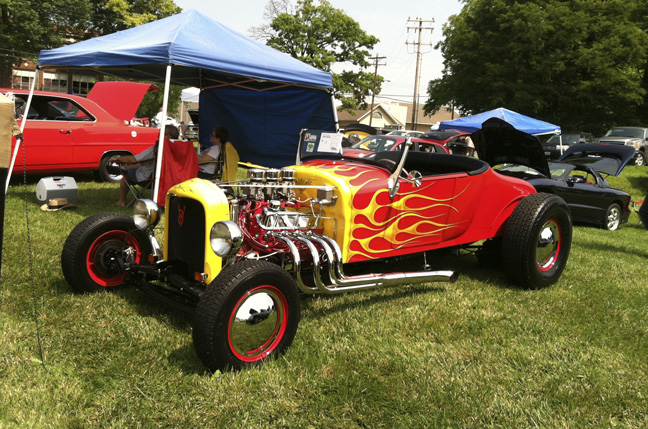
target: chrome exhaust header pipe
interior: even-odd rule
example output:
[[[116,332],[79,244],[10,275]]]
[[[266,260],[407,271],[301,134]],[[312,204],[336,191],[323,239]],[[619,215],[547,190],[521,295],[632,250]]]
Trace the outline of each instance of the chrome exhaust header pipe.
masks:
[[[281,234],[271,233],[277,238],[287,243],[293,257],[296,261],[294,266],[296,282],[301,291],[310,294],[316,293],[335,294],[358,290],[371,289],[386,286],[393,286],[416,283],[439,282],[447,282],[454,283],[458,278],[458,273],[448,270],[432,271],[398,272],[379,274],[369,274],[354,276],[346,276],[343,272],[341,250],[335,241],[328,237],[308,232],[304,233]],[[301,276],[301,260],[295,242],[301,242],[309,251],[313,265],[313,280],[316,287],[305,285]],[[322,281],[320,255],[316,243],[320,246],[327,258],[329,268],[327,272],[331,285],[325,285]]]

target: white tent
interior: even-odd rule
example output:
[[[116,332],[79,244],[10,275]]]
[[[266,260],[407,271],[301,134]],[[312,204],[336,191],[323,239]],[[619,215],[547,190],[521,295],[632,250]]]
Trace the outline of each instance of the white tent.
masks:
[[[181,96],[181,101],[184,102],[199,102],[199,99],[200,89],[195,87],[190,87],[183,90],[182,89]]]

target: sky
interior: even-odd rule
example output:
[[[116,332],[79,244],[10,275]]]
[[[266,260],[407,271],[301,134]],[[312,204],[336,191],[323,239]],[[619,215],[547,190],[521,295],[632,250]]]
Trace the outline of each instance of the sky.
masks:
[[[397,101],[412,102],[414,95],[414,84],[416,72],[416,47],[405,42],[418,42],[418,31],[408,30],[408,27],[418,27],[418,22],[408,22],[408,19],[431,21],[435,22],[423,22],[423,27],[433,27],[433,30],[422,30],[421,63],[418,93],[420,102],[425,102],[428,81],[441,77],[443,66],[443,58],[440,51],[432,48],[442,39],[442,27],[450,15],[458,14],[463,6],[461,0],[329,0],[333,7],[343,10],[346,15],[357,21],[365,32],[380,39],[372,53],[371,57],[387,57],[380,61],[377,73],[385,78],[380,96]],[[250,36],[249,29],[266,23],[262,17],[269,0],[246,0],[241,2],[242,7],[233,7],[237,2],[218,0],[175,0],[176,5],[186,10],[194,9],[237,32]]]

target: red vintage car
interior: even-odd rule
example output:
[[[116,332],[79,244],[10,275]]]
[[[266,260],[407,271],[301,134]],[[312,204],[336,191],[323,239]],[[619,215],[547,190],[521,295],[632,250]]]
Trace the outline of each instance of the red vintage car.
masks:
[[[25,168],[27,173],[46,174],[87,171],[94,171],[98,179],[105,181],[115,181],[120,178],[110,174],[106,168],[108,160],[112,155],[129,154],[137,154],[154,144],[158,137],[159,129],[129,125],[146,91],[157,89],[154,85],[128,82],[97,82],[87,98],[68,94],[35,90],[29,111],[25,116],[24,112],[29,94],[29,90],[1,88],[0,93],[15,99],[15,114],[18,121],[24,116],[27,120],[23,134],[23,140],[25,151]],[[23,172],[22,154],[17,157],[13,173],[18,174]],[[15,138],[12,143],[12,153],[15,146]]]
[[[430,141],[443,146],[452,154],[461,155],[468,155],[468,147],[466,139],[470,134],[469,132],[454,130],[436,130],[421,134],[418,138]]]
[[[68,283],[77,292],[97,292],[132,285],[179,310],[194,314],[193,339],[197,354],[210,370],[236,369],[260,363],[285,351],[295,337],[300,318],[300,294],[335,294],[384,286],[457,280],[458,274],[444,266],[448,258],[439,258],[439,253],[455,255],[460,251],[474,251],[483,264],[503,269],[510,282],[521,287],[537,288],[556,283],[566,265],[571,245],[572,225],[568,207],[560,197],[536,192],[528,182],[494,172],[485,161],[462,156],[411,151],[412,141],[405,143],[402,151],[378,152],[374,159],[348,157],[341,153],[342,135],[303,131],[297,165],[281,169],[250,170],[249,181],[216,183],[196,178],[175,186],[167,192],[165,213],[152,201],[137,201],[133,218],[119,213],[98,213],[82,221],[69,235],[62,250],[62,271]],[[164,219],[164,249],[155,238],[156,224]]]

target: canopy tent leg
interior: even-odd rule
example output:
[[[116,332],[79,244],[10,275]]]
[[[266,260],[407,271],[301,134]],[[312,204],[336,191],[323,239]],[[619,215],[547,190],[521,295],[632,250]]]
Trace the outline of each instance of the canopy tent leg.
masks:
[[[153,193],[153,198],[157,204],[157,199],[160,180],[160,175],[162,163],[165,130],[167,114],[171,75],[172,66],[169,63],[166,67],[165,88],[163,99],[162,112],[163,113],[162,117],[163,119],[160,125],[160,131],[158,139],[159,144],[158,145],[157,152]]]
[[[29,94],[27,102],[25,107],[23,111],[23,115],[20,126],[20,135],[22,136],[25,127],[28,114],[30,109],[34,91],[36,83],[39,79],[40,68],[36,68],[34,78],[31,85]],[[12,174],[13,169],[18,152],[20,146],[22,142],[22,137],[20,138],[16,138],[16,142],[14,150],[7,174],[4,193],[7,193],[9,184]]]

